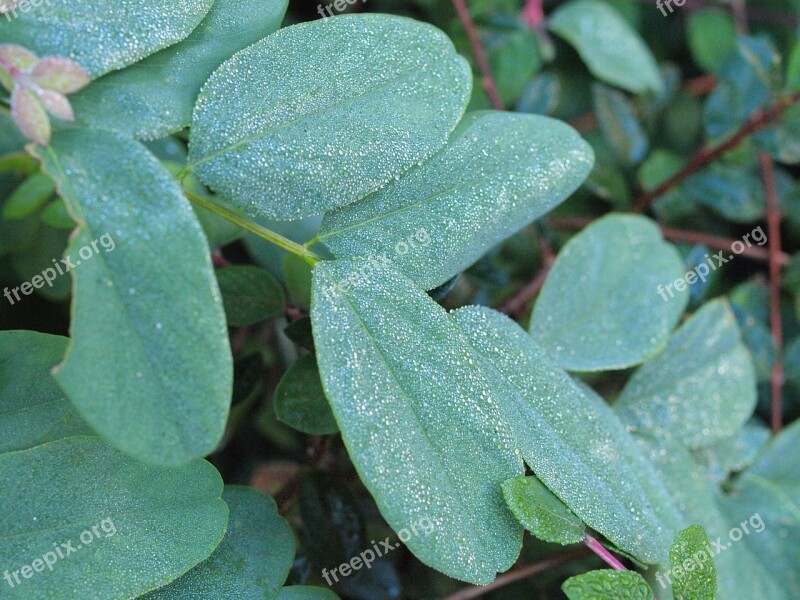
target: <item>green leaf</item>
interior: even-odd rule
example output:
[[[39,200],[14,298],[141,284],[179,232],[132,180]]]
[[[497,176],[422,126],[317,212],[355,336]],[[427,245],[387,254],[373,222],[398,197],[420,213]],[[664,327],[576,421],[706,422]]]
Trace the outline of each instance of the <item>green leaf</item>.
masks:
[[[50,371],[62,358],[68,342],[66,338],[28,331],[2,331],[0,335],[0,453],[29,448],[50,441],[76,435],[93,433],[51,377]]]
[[[266,271],[257,267],[249,266],[231,266],[216,270],[216,276],[223,299],[228,326],[241,327],[251,325],[261,321],[279,316],[283,313],[286,301],[283,289],[275,277]]]
[[[563,369],[578,371],[592,371],[627,368],[645,361],[663,348],[688,301],[688,293],[685,288],[664,300],[657,290],[684,276],[683,263],[675,249],[662,240],[659,228],[651,221],[640,216],[612,214],[596,221],[575,236],[563,247],[541,291],[531,319],[530,332]]]
[[[564,582],[562,589],[569,600],[653,600],[653,594],[643,577],[634,571],[621,571],[606,569],[597,570],[571,577]]]
[[[55,181],[79,227],[66,252],[75,265],[73,271],[72,343],[55,377],[88,423],[116,446],[147,462],[168,465],[182,464],[213,451],[223,434],[231,396],[232,362],[220,295],[215,281],[207,245],[200,226],[174,180],[149,153],[137,143],[108,132],[76,130],[55,134],[51,147],[38,151],[45,170]]]
[[[18,10],[15,19],[0,19],[0,39],[23,46],[41,56],[56,55],[67,57],[76,62],[96,78],[107,72],[130,65],[159,50],[185,39],[211,8],[213,0],[150,0],[145,4],[137,0],[45,0],[38,2],[27,2],[27,10]]]
[[[572,0],[557,9],[549,18],[549,28],[565,40],[576,49],[592,74],[600,80],[638,94],[650,91],[658,93],[662,91],[663,85],[655,59],[639,35],[614,8],[599,0]]]
[[[519,476],[503,483],[502,487],[505,500],[514,515],[522,524],[529,531],[536,537],[545,541],[567,545],[581,542],[584,538],[585,524],[567,506],[534,476]]]
[[[331,591],[323,588],[308,586],[289,586],[283,588],[277,598],[277,600],[339,600],[338,596]]]
[[[692,525],[678,533],[670,548],[671,575],[673,580],[673,595],[680,600],[714,600],[717,589],[717,578],[709,540],[703,528],[698,525]]]
[[[5,517],[0,554],[0,562],[12,577],[22,569],[19,583],[4,591],[4,597],[26,599],[85,595],[89,589],[93,596],[111,600],[132,598],[165,584],[207,558],[223,538],[229,511],[221,499],[222,479],[209,463],[197,459],[182,467],[170,469],[148,466],[121,453],[96,437],[71,437],[25,450],[0,455],[0,478],[15,482],[0,497],[0,511]],[[25,564],[39,569],[24,579]],[[63,550],[65,557],[59,557],[55,550]],[[71,543],[72,552],[62,545]],[[41,565],[45,559],[52,568]]]
[[[730,165],[718,162],[690,177],[680,187],[698,204],[707,206],[730,221],[737,223],[752,223],[762,218],[764,214],[763,184],[759,178],[738,165]]]
[[[729,479],[732,473],[741,472],[751,465],[770,438],[770,430],[757,422],[754,419],[733,435],[708,446],[693,451],[692,455],[697,464],[704,466],[707,470],[710,478],[715,482],[722,483]]]
[[[183,41],[121,71],[110,73],[85,90],[71,98],[78,123],[111,130],[142,139],[154,139],[182,129],[191,123],[192,110],[203,83],[222,62],[237,52],[276,31],[279,27],[287,6],[287,0],[216,0],[202,23]]]
[[[245,600],[270,600],[277,598],[294,560],[295,542],[291,528],[285,519],[278,514],[277,507],[273,499],[251,488],[240,486],[226,486],[222,496],[231,512],[225,537],[210,557],[170,584],[143,597],[144,600],[191,600],[227,598]]]
[[[429,25],[396,16],[370,14],[341,16],[287,27],[239,53],[222,65],[204,86],[195,109],[191,133],[190,166],[205,183],[247,214],[287,219],[311,215],[358,200],[425,159],[441,148],[461,117],[469,97],[471,77],[467,62],[455,53],[451,42],[443,33]]]
[[[735,49],[736,41],[736,28],[732,18],[728,13],[719,10],[709,9],[692,10],[688,15],[687,28],[688,43],[695,63],[703,69],[711,73],[718,72]]]
[[[537,478],[591,528],[601,533],[622,550],[644,563],[653,564],[665,559],[673,527],[677,526],[680,516],[662,483],[652,475],[653,469],[621,422],[601,397],[554,365],[532,338],[515,322],[500,313],[486,308],[470,307],[453,312],[454,319],[480,357],[480,363],[492,373],[495,402],[500,404],[506,422],[511,425],[517,447]]]
[[[749,352],[741,340],[735,317],[725,301],[717,300],[706,304],[678,329],[661,353],[640,367],[626,385],[615,405],[616,412],[635,430],[657,430],[659,435],[674,435],[683,444],[692,448],[707,446],[732,435],[742,427],[754,410],[757,398],[754,366]]]
[[[42,211],[40,215],[40,220],[47,225],[55,229],[71,230],[74,229],[76,224],[70,216],[63,199],[57,198],[46,206]]]
[[[275,390],[274,407],[278,419],[297,430],[313,435],[325,435],[337,433],[339,430],[322,386],[315,356],[307,355],[296,360],[283,376]]]
[[[649,143],[637,117],[635,108],[622,93],[599,83],[594,83],[592,87],[594,111],[598,121],[601,131],[621,162],[630,165],[638,164],[644,157],[649,147]]]
[[[436,528],[427,536],[411,536],[406,545],[423,562],[453,577],[479,584],[488,583],[514,563],[521,547],[521,530],[504,504],[499,484],[522,473],[522,461],[514,448],[510,427],[503,421],[491,379],[478,364],[479,360],[447,313],[403,275],[386,265],[375,266],[369,278],[363,277],[368,262],[359,259],[317,263],[312,296],[312,323],[323,384],[352,461],[389,525],[397,532],[426,517]]]
[[[478,260],[489,249],[563,201],[583,182],[592,167],[593,154],[591,149],[570,126],[547,117],[486,111],[468,115],[453,135],[445,149],[424,164],[359,202],[326,214],[318,236],[337,256],[365,256],[384,263],[390,261],[423,288],[431,289],[443,283]]]
[[[55,192],[55,187],[51,179],[40,173],[35,173],[29,177],[13,191],[2,208],[2,218],[12,220],[24,218],[35,213]]]

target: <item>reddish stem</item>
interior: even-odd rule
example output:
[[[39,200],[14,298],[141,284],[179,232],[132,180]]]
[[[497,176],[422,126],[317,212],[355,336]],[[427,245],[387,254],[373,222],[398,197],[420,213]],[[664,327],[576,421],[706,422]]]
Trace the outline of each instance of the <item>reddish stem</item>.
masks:
[[[497,110],[504,110],[504,106],[496,87],[489,63],[479,36],[464,0],[453,0],[453,4],[456,10],[469,39],[473,54],[482,77],[482,84],[493,107]]]
[[[607,564],[616,570],[628,570],[615,556],[594,538],[589,534],[585,532],[584,541],[589,549],[596,554]]]

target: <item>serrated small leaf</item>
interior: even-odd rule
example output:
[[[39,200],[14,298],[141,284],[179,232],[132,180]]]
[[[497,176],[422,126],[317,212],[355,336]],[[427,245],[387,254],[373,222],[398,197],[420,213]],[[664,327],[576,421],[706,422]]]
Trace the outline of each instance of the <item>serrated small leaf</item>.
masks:
[[[502,487],[505,500],[514,515],[528,531],[541,540],[564,545],[579,543],[584,539],[585,525],[567,506],[534,476],[520,476],[502,483]]]
[[[242,486],[226,486],[222,498],[231,510],[225,537],[209,558],[169,585],[143,596],[141,600],[216,600],[221,598],[243,600],[272,600],[278,597],[294,560],[295,543],[292,531],[286,520],[278,514],[277,507],[273,499],[253,489]]]
[[[118,451],[97,437],[70,437],[24,450],[0,455],[0,479],[15,482],[0,497],[0,514],[5,515],[3,542],[0,546],[0,563],[13,570],[47,556],[54,565],[2,592],[5,598],[18,599],[86,596],[88,588],[95,597],[113,600],[133,598],[165,584],[207,558],[223,538],[229,512],[221,498],[223,484],[220,476],[211,464],[198,459],[178,468],[162,468],[145,465]],[[63,548],[64,558],[59,558],[55,551],[59,543],[71,543],[73,552]]]
[[[67,347],[68,338],[27,331],[2,331],[0,335],[0,453],[25,449],[47,442],[71,436],[93,433],[61,390],[49,372],[61,359]]]
[[[564,369],[578,371],[593,371],[626,368],[643,362],[663,348],[688,301],[688,291],[675,290],[674,297],[663,298],[657,290],[684,276],[683,262],[675,249],[663,240],[658,226],[648,219],[638,216],[612,214],[598,220],[573,237],[561,250],[537,300],[531,320],[530,333]]]
[[[91,77],[79,64],[63,57],[48,56],[38,61],[32,69],[29,78],[37,85],[42,88],[65,95],[74,93],[83,88],[91,82]]]
[[[267,319],[273,318],[282,314],[285,307],[286,299],[283,289],[277,280],[268,272],[257,267],[236,265],[216,270],[216,275],[223,301],[228,325],[238,327],[248,326]]]
[[[757,400],[755,372],[750,354],[741,340],[735,317],[725,301],[718,300],[707,303],[676,331],[660,354],[643,365],[627,383],[615,405],[615,411],[632,430],[658,430],[658,435],[674,436],[683,444],[692,448],[707,446],[730,436],[740,429],[752,413]]]
[[[717,589],[717,578],[709,540],[703,528],[697,525],[693,525],[680,531],[673,541],[669,552],[670,558],[673,593],[676,600],[715,600]]]
[[[109,71],[127,66],[163,48],[181,41],[197,26],[211,7],[213,0],[150,0],[146,3],[136,0],[51,0],[27,3],[27,10],[18,10],[14,19],[0,19],[0,38],[32,50],[40,56],[58,56],[65,57],[77,63],[95,78]]]
[[[210,11],[196,29],[184,40],[122,70],[110,73],[72,99],[79,123],[115,131],[141,139],[154,139],[182,129],[191,123],[192,110],[203,83],[222,62],[240,50],[264,38],[278,29],[287,6],[286,0],[215,0]]]
[[[74,288],[70,348],[55,377],[91,426],[118,447],[147,462],[175,466],[212,452],[223,435],[231,397],[232,362],[221,300],[212,268],[209,250],[199,224],[172,176],[137,142],[103,131],[74,130],[57,133],[50,147],[38,151],[45,172],[57,181],[59,192],[79,225],[67,251]]]
[[[653,600],[653,594],[644,578],[636,572],[605,569],[597,570],[571,577],[564,582],[562,589],[569,600]]]
[[[320,378],[316,359],[312,356],[304,356],[296,360],[283,376],[275,390],[274,407],[278,419],[297,430],[312,435],[327,435],[337,433],[339,429],[324,392]]]
[[[42,146],[48,145],[51,134],[51,127],[49,119],[45,110],[35,93],[25,86],[17,85],[11,96],[11,116],[18,127],[27,138]]]
[[[470,114],[463,120],[445,148],[430,160],[359,202],[327,213],[317,236],[339,257],[356,256],[372,257],[383,262],[390,261],[424,289],[433,289],[471,265],[492,247],[566,199],[585,179],[593,164],[593,151],[572,128],[548,117],[485,111]]]
[[[466,61],[456,54],[447,36],[430,25],[391,15],[364,14],[340,16],[287,27],[242,51],[223,64],[205,84],[195,107],[191,133],[190,166],[208,186],[250,215],[287,219],[315,214],[359,200],[441,148],[462,115],[469,96],[471,76]]]
[[[599,79],[634,93],[643,93],[647,91],[662,92],[663,85],[655,59],[647,46],[638,34],[613,7],[599,0],[573,0],[556,8],[549,20],[549,28],[564,39],[576,49],[593,75]]]

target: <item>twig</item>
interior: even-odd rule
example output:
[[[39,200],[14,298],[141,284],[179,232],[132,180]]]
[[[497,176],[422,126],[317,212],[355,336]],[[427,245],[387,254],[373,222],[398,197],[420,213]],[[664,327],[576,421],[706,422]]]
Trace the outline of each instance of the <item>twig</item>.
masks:
[[[464,588],[440,600],[471,600],[515,582],[522,580],[561,564],[588,554],[588,549],[583,546],[574,550],[521,567],[517,568],[497,577],[492,583],[484,586],[472,586]]]
[[[767,216],[769,259],[770,326],[777,353],[776,360],[771,373],[771,424],[773,432],[777,434],[782,426],[782,407],[783,363],[782,352],[783,346],[782,323],[780,307],[781,267],[779,258],[781,253],[780,223],[781,219],[774,177],[773,161],[770,156],[762,152],[759,157],[763,180],[766,200]]]
[[[549,242],[545,237],[541,237],[539,244],[543,262],[542,267],[538,274],[528,283],[519,290],[500,307],[499,311],[512,317],[518,316],[524,309],[527,304],[535,298],[543,285],[555,260],[556,256]]]
[[[584,542],[587,547],[598,556],[607,564],[616,570],[628,570],[616,557],[593,537],[589,534],[585,533],[584,538]]]
[[[730,250],[731,246],[736,240],[729,238],[709,234],[701,232],[696,232],[661,226],[661,230],[664,238],[673,241],[704,245],[717,250]],[[595,219],[580,217],[554,217],[547,220],[552,228],[581,229],[591,223]],[[770,260],[770,250],[759,247],[745,246],[740,254],[749,258],[766,262]],[[780,266],[787,266],[792,258],[786,253],[779,251],[776,255],[775,259]]]
[[[464,0],[453,0],[453,4],[457,12],[462,24],[465,29],[479,70],[481,74],[483,86],[492,105],[497,110],[504,110],[504,105],[500,97],[496,87],[489,63],[479,36]]]
[[[702,149],[691,158],[684,167],[653,189],[641,195],[634,203],[634,210],[641,211],[648,207],[651,202],[676,186],[703,167],[709,164],[728,151],[734,148],[748,136],[760,130],[778,118],[782,113],[800,100],[800,91],[780,99],[774,104],[767,108],[756,112],[747,120],[737,132],[724,141],[714,146]]]

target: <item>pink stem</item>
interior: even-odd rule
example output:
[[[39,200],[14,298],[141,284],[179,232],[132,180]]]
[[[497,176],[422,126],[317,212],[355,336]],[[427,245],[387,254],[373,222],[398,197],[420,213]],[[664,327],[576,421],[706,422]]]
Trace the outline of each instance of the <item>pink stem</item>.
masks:
[[[615,556],[594,538],[586,532],[584,539],[585,544],[606,563],[614,569],[619,570],[628,570]]]

